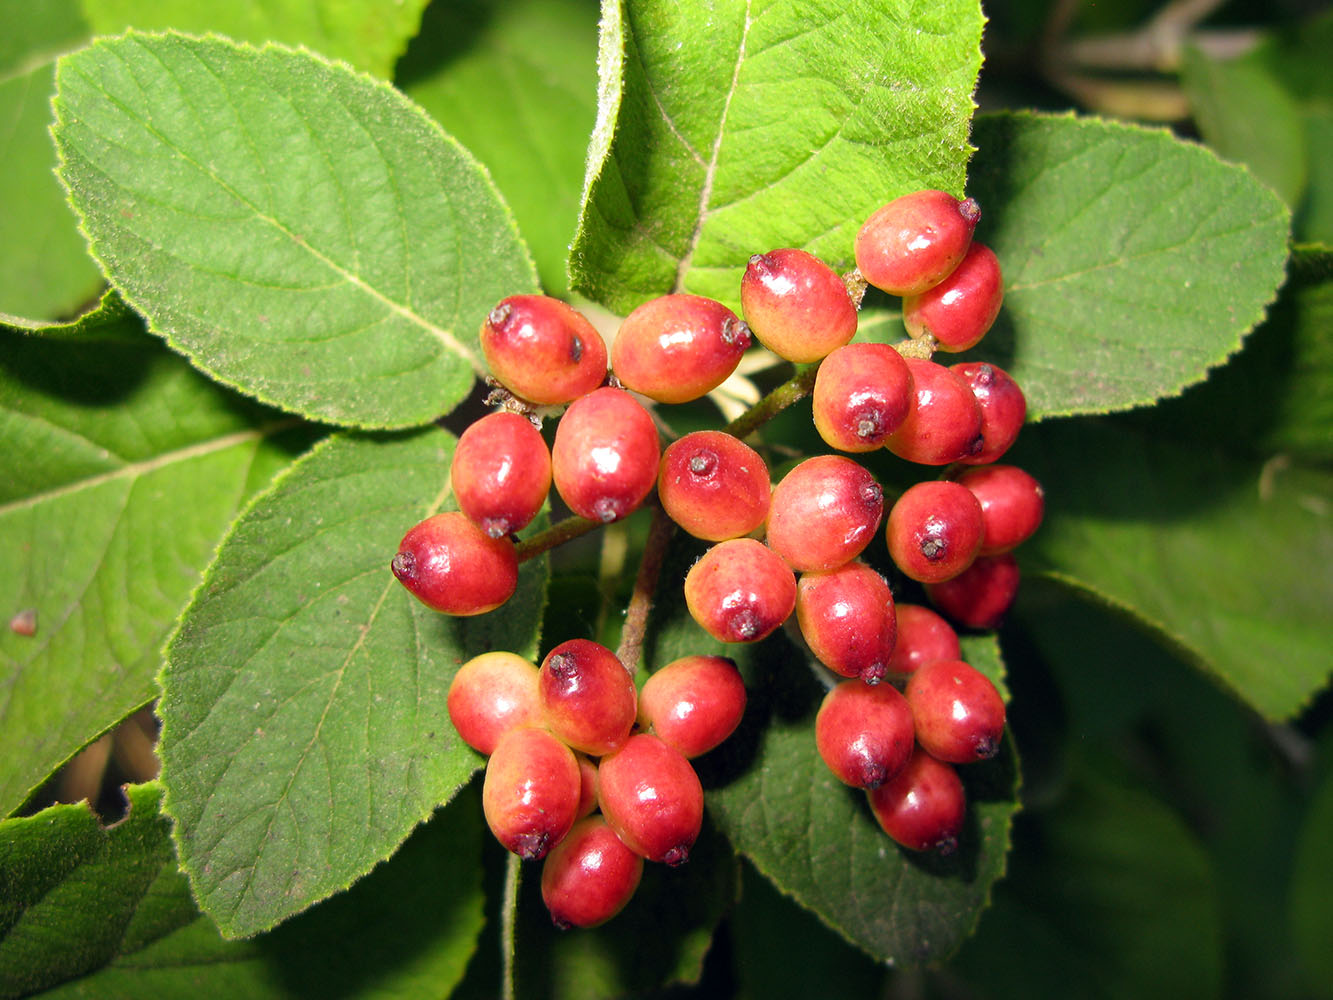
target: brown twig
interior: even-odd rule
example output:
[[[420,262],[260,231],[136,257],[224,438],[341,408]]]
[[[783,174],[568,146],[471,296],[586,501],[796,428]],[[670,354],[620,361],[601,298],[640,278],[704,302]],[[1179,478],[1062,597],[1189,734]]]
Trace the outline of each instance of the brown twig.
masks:
[[[632,675],[637,672],[647,628],[648,619],[666,552],[674,531],[674,524],[662,508],[658,505],[654,510],[653,518],[636,578],[632,595],[626,610],[626,617],[616,655]]]

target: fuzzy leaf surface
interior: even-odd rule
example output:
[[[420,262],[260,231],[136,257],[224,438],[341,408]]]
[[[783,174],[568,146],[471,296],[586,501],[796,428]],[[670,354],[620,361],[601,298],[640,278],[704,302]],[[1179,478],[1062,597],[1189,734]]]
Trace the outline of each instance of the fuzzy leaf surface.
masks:
[[[378,428],[422,424],[451,409],[467,394],[482,363],[475,333],[488,310],[504,295],[535,289],[535,272],[508,211],[482,167],[422,112],[390,87],[306,52],[271,46],[258,49],[216,38],[129,33],[63,57],[58,70],[56,142],[61,154],[60,173],[104,271],[126,300],[149,319],[150,327],[214,378],[272,404],[324,421]]]
[[[544,599],[545,561],[525,563],[516,595],[500,610],[472,619],[446,617],[423,607],[392,577],[388,564],[407,528],[450,504],[448,472],[455,440],[447,431],[431,430],[406,437],[333,436],[300,460],[246,511],[226,540],[170,644],[161,683],[163,781],[181,860],[201,909],[230,937],[253,936],[348,885],[385,858],[438,805],[450,799],[483,761],[458,739],[445,710],[446,691],[458,666],[475,654],[497,647],[532,654]]]
[[[570,257],[571,287],[622,314],[656,294],[682,290],[738,303],[740,279],[750,255],[778,247],[803,247],[841,270],[851,265],[853,236],[868,213],[891,198],[923,186],[963,191],[973,90],[980,65],[981,10],[975,0],[820,0],[800,4],[731,0],[704,5],[658,0],[605,3],[600,44],[598,120],[590,148],[582,216]]]
[[[1243,335],[1261,321],[1282,280],[1289,228],[1288,212],[1274,193],[1241,168],[1224,163],[1208,150],[1173,139],[1168,133],[1095,120],[1025,114],[980,116],[972,137],[978,148],[969,184],[984,213],[976,235],[995,250],[1005,274],[1005,302],[995,326],[967,359],[998,363],[1018,381],[1027,396],[1029,418],[1113,411],[1148,404],[1198,382],[1240,348]]]

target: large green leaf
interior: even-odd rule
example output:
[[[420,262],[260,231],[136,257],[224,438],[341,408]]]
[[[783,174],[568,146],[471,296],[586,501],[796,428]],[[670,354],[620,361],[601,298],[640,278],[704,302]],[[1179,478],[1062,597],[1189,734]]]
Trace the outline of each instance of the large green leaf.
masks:
[[[1168,133],[1095,120],[1025,114],[982,115],[972,136],[978,147],[969,186],[983,210],[977,236],[995,249],[1005,274],[1005,302],[996,325],[969,358],[989,359],[1009,371],[1025,390],[1030,417],[1105,412],[1151,403],[1199,381],[1239,349],[1242,336],[1261,320],[1280,283],[1287,250],[1288,214],[1278,198],[1244,169],[1220,162],[1209,150],[1175,140]]]
[[[457,666],[474,654],[497,647],[533,654],[544,596],[545,560],[524,564],[518,592],[502,609],[477,618],[450,618],[425,609],[394,580],[388,564],[404,531],[449,501],[449,468],[455,439],[445,431],[429,430],[409,437],[381,438],[333,436],[297,463],[248,509],[226,540],[170,644],[161,683],[163,781],[181,860],[200,906],[229,938],[256,934],[353,882],[385,857],[439,804],[450,799],[481,764],[481,757],[458,740],[444,708],[447,689]]]
[[[1324,739],[1323,775],[1312,794],[1309,810],[1305,817],[1292,860],[1289,888],[1289,926],[1299,955],[1309,973],[1309,979],[1323,997],[1333,996],[1333,957],[1326,945],[1333,935],[1333,911],[1328,904],[1333,889],[1333,840],[1328,836],[1333,820],[1333,768],[1328,750],[1333,749],[1333,741]]]
[[[967,133],[980,57],[981,11],[975,0],[825,0],[796,4],[725,0],[704,5],[661,0],[612,0],[604,5],[599,62],[601,83],[581,221],[569,261],[573,288],[622,313],[656,294],[684,290],[737,303],[741,276],[750,255],[780,246],[805,247],[840,268],[851,264],[853,235],[869,212],[896,195],[927,186],[961,192],[969,152]]]
[[[147,316],[151,327],[213,377],[276,405],[319,419],[361,426],[390,427],[425,423],[458,404],[482,367],[476,329],[499,298],[535,288],[534,269],[507,210],[483,169],[422,112],[389,87],[311,54],[273,46],[257,49],[214,38],[129,33],[62,58],[58,71],[56,140],[61,156],[60,172],[105,272],[127,301]]]
[[[25,608],[37,611],[37,633],[30,637],[0,629],[0,816],[11,812],[74,751],[154,697],[161,644],[240,505],[291,455],[276,433],[291,421],[217,388],[144,332],[138,319],[123,317],[102,327],[96,344],[0,331],[0,497],[0,550],[6,553],[0,600],[5,617]]]

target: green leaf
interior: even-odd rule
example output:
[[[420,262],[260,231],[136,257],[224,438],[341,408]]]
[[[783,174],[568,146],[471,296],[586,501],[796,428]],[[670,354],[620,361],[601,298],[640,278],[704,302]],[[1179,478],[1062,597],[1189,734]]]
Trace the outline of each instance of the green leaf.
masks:
[[[397,59],[417,30],[427,0],[234,0],[221,4],[201,4],[194,0],[82,0],[83,12],[97,35],[118,34],[131,27],[142,29],[173,29],[200,34],[211,32],[258,44],[271,41],[306,46],[330,58],[340,59],[381,78],[390,78]]]
[[[1333,891],[1333,843],[1328,834],[1333,825],[1333,768],[1327,768],[1314,794],[1302,826],[1291,867],[1288,920],[1297,952],[1308,971],[1310,984],[1318,984],[1319,996],[1333,996],[1333,958],[1327,946],[1333,935],[1333,913],[1328,902]]]
[[[979,147],[969,186],[984,211],[977,235],[996,251],[1005,274],[1006,300],[996,325],[969,358],[993,361],[1009,372],[1025,390],[1030,418],[1125,409],[1178,393],[1238,350],[1243,335],[1261,320],[1280,283],[1287,248],[1288,214],[1277,197],[1244,169],[1225,164],[1204,148],[1180,142],[1167,133],[1103,121],[1027,114],[979,117],[972,139]]]
[[[591,146],[582,215],[570,258],[571,287],[622,313],[657,294],[683,290],[738,303],[740,278],[750,255],[779,246],[804,247],[839,268],[851,264],[854,234],[867,214],[894,196],[925,186],[961,192],[970,148],[967,135],[980,53],[981,12],[975,0],[829,0],[794,5],[765,5],[736,0],[701,5],[659,0],[607,2],[602,20],[598,119]]]
[[[0,754],[7,764],[0,772],[0,815],[11,813],[59,765],[83,745],[153,698],[161,645],[227,527],[246,498],[289,458],[292,443],[276,436],[290,421],[218,389],[144,332],[138,320],[121,317],[97,344],[0,331],[0,463],[0,546],[7,571],[0,575],[0,612],[4,619],[27,608],[37,611],[37,633],[30,637],[0,628]]]
[[[420,31],[397,68],[397,85],[485,163],[515,215],[535,258],[543,286],[554,295],[567,294],[566,260],[578,217],[587,145],[596,116],[597,3],[592,0],[470,0],[429,6]]]
[[[256,49],[215,38],[133,34],[99,42],[60,61],[55,138],[61,155],[60,172],[103,268],[126,300],[149,318],[150,326],[207,373],[258,398],[317,419],[360,426],[393,427],[425,423],[459,403],[483,366],[475,333],[487,311],[503,296],[535,288],[535,273],[507,209],[481,166],[392,88],[315,56],[274,46]]]
[[[0,327],[14,332],[61,338],[90,339],[110,338],[116,340],[138,341],[143,339],[145,331],[138,317],[113,290],[106,290],[94,307],[74,318],[61,322],[40,321],[0,312]]]
[[[389,438],[333,436],[299,461],[247,510],[223,544],[171,643],[162,677],[162,775],[180,857],[200,906],[229,938],[257,934],[351,883],[387,856],[437,805],[450,799],[480,765],[482,758],[458,740],[445,710],[446,691],[459,664],[492,647],[533,655],[546,578],[543,559],[523,565],[518,592],[502,609],[474,619],[446,617],[424,608],[397,583],[387,567],[405,530],[446,504],[454,437],[444,431]]]

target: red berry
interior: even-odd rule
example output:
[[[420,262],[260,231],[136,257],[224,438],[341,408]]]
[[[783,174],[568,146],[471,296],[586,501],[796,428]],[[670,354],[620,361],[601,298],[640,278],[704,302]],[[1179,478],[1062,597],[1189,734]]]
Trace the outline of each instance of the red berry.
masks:
[[[578,806],[576,812],[576,821],[592,814],[597,807],[596,796],[597,764],[585,754],[575,752],[575,756],[580,772],[580,790]]]
[[[854,561],[832,570],[802,574],[798,582],[796,612],[801,634],[817,658],[834,672],[847,677],[858,677],[870,684],[876,684],[886,676],[896,637],[896,623],[893,598],[888,584],[881,575],[860,561]]]
[[[977,465],[992,463],[1002,456],[1015,441],[1026,418],[1026,399],[1017,383],[1001,368],[987,363],[969,362],[950,365],[950,370],[959,376],[969,387],[979,406],[981,417],[981,444],[978,450],[959,459],[964,463]]]
[[[628,738],[637,714],[636,692],[632,677],[612,651],[590,639],[572,639],[558,645],[547,654],[538,673],[538,695],[546,727],[572,748],[596,756],[611,752]]]
[[[891,452],[908,461],[928,465],[943,465],[965,459],[982,447],[981,412],[977,399],[962,378],[949,369],[930,360],[907,358],[906,363],[912,375],[914,391],[913,404],[906,419],[887,439],[886,446]]]
[[[733,660],[721,656],[695,655],[675,660],[659,669],[648,678],[639,695],[639,722],[688,759],[713,749],[729,737],[741,720],[746,703],[746,689]]]
[[[871,809],[880,825],[890,837],[903,846],[916,851],[937,851],[943,855],[955,851],[965,816],[965,792],[956,771],[950,764],[938,760],[918,746],[906,765],[892,778],[868,793]]]
[[[822,759],[839,780],[854,787],[874,789],[893,777],[905,766],[913,751],[914,736],[912,713],[904,696],[888,683],[872,686],[853,680],[838,683],[826,694],[816,717],[815,730],[816,747]]]
[[[450,718],[461,738],[480,753],[490,755],[503,732],[520,725],[536,725],[541,723],[541,711],[538,699],[538,667],[515,653],[495,651],[482,654],[466,662],[455,675],[447,694],[447,707]]]
[[[565,836],[575,821],[579,803],[581,782],[578,764],[572,750],[547,730],[524,726],[508,730],[502,735],[488,761],[483,786],[483,810],[488,824],[499,842],[508,850],[529,861],[542,857]]]
[[[919,605],[898,603],[896,607],[897,637],[893,655],[888,664],[888,674],[898,677],[908,676],[920,668],[923,664],[938,659],[951,660],[961,658],[961,648],[957,634],[945,619],[930,609]]]
[[[923,292],[944,280],[964,257],[981,212],[972,198],[961,202],[943,191],[923,190],[902,196],[875,211],[864,223],[856,238],[854,247],[857,266],[867,282],[893,295],[908,296]]]
[[[632,736],[620,750],[602,759],[598,769],[598,801],[606,820],[623,842],[634,852],[650,860],[678,865],[685,862],[701,828],[703,805],[702,785],[688,759],[652,734],[640,733]]]
[[[722,541],[710,548],[688,571],[684,585],[684,593],[689,613],[709,634],[723,642],[756,642],[768,636],[787,619],[795,606],[796,584],[794,575],[780,556],[762,543],[748,537]]]
[[[698,431],[687,434],[667,447],[662,456],[658,479],[658,495],[665,512],[691,535],[710,541],[719,541],[748,534],[762,525],[768,512],[771,489],[768,468],[759,454],[734,436],[720,431]]]
[[[727,307],[709,298],[687,294],[668,294],[639,305],[623,322],[611,347],[612,367],[622,385],[662,403],[681,403],[699,398],[729,378],[751,341],[749,328]]]
[[[480,344],[488,365],[496,378],[518,396],[537,404],[557,404],[571,401],[592,391],[606,379],[607,353],[604,341],[586,318],[562,301],[543,295],[516,295],[504,299],[489,313],[480,330]]]
[[[798,572],[819,571],[836,568],[857,557],[867,545],[878,527],[883,511],[883,492],[871,474],[855,461],[841,456],[815,456],[797,465],[776,485],[771,499],[766,538],[768,545]]]
[[[1011,553],[1004,553],[994,556],[980,556],[960,575],[944,582],[926,585],[927,596],[947,617],[965,627],[983,629],[995,628],[1002,620],[1016,597],[1020,576],[1018,565]]]
[[[914,721],[917,741],[935,758],[952,763],[968,763],[991,758],[999,750],[1005,724],[1005,705],[998,691],[987,677],[962,660],[936,660],[920,667],[907,681],[905,694]]]
[[[552,476],[559,495],[575,514],[591,520],[610,522],[626,516],[641,505],[657,479],[660,451],[656,427],[650,414],[626,391],[610,387],[596,390],[572,403],[558,422],[552,453]]]
[[[892,346],[876,343],[858,343],[840,347],[826,357],[818,370],[812,396],[813,419],[818,433],[831,447],[850,452],[865,452],[883,446],[889,435],[901,425],[910,411],[914,397],[911,373],[902,356]]]
[[[642,875],[643,859],[625,846],[601,816],[593,816],[576,823],[567,836],[549,854],[543,864],[541,879],[542,897],[556,926],[563,929],[573,926],[587,928],[598,926],[618,914],[628,902],[637,888]]]
[[[406,533],[391,564],[392,573],[420,601],[434,610],[457,616],[471,616],[490,611],[507,601],[516,589],[518,568],[514,545],[508,538],[491,538],[460,512],[455,511],[438,514],[421,521]]]
[[[918,483],[906,490],[891,509],[887,520],[886,539],[891,558],[901,571],[910,578],[922,582],[937,582],[951,578],[966,569],[977,555],[982,542],[983,522],[981,505],[971,491],[955,482],[944,480]]]
[[[973,492],[981,505],[984,529],[980,555],[993,555],[1011,550],[1031,536],[1041,523],[1044,513],[1044,491],[1035,478],[1016,466],[997,464],[970,468],[956,475],[956,481]]]
[[[903,303],[903,321],[909,335],[917,339],[929,333],[934,337],[939,348],[947,352],[960,352],[976,345],[990,328],[999,312],[1003,297],[1003,283],[998,259],[988,246],[974,242],[953,272],[939,284],[919,294],[906,298]]]
[[[840,276],[824,262],[802,250],[788,248],[752,255],[742,280],[741,297],[742,310],[754,334],[770,351],[787,360],[800,363],[814,362],[848,342],[857,330],[857,311]]]
[[[540,433],[528,419],[513,413],[501,411],[492,413],[471,424],[459,438],[451,469],[451,484],[460,509],[491,537],[498,538],[521,530],[536,516],[546,499],[551,481],[551,462],[550,453]]]

